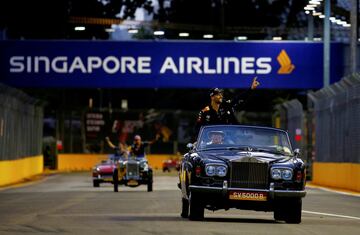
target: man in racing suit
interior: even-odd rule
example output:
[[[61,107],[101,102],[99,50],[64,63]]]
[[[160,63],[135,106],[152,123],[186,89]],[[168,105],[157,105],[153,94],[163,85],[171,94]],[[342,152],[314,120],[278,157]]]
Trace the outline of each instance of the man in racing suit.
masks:
[[[239,124],[234,114],[235,110],[239,110],[241,105],[243,105],[243,101],[240,96],[235,97],[234,99],[230,100],[223,101],[223,89],[215,88],[210,90],[211,103],[200,111],[198,117],[195,128],[196,137],[201,127],[205,125],[228,124]],[[247,95],[252,90],[256,89],[260,84],[255,76],[252,82],[251,88],[243,94],[241,96]]]

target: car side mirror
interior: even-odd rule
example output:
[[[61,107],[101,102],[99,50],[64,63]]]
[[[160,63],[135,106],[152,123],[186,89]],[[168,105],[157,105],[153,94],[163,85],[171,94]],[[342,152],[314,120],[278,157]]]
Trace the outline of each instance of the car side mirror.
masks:
[[[294,155],[295,157],[299,157],[300,155],[300,149],[298,148],[297,147],[294,151]]]
[[[194,145],[191,143],[189,143],[185,146],[190,150],[194,148]]]

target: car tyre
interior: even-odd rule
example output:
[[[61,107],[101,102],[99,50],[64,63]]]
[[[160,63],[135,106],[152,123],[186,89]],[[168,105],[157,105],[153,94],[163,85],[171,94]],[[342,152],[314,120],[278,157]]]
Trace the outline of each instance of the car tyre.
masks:
[[[299,199],[295,199],[291,200],[287,206],[286,210],[287,214],[286,212],[285,222],[288,223],[293,224],[297,224],[301,223],[302,211],[302,200],[301,198]]]
[[[279,208],[275,208],[274,211],[274,219],[277,221],[284,221],[285,219],[285,213],[283,208],[281,207],[277,207]]]
[[[113,180],[114,192],[118,192],[118,183],[119,185],[118,178],[118,171],[116,168],[113,173]]]
[[[93,187],[100,187],[100,182],[97,180],[93,180]]]
[[[147,190],[148,192],[152,192],[153,190],[153,183],[152,182],[148,182],[147,186]]]
[[[182,208],[181,217],[184,218],[188,218],[189,216],[189,203],[187,199],[183,198],[182,199]]]
[[[199,195],[195,193],[191,192],[190,191],[189,202],[189,219],[195,221],[199,221],[204,219],[204,208],[201,202]]]
[[[152,192],[153,190],[153,177],[152,170],[149,170],[148,177],[147,190],[148,192]]]

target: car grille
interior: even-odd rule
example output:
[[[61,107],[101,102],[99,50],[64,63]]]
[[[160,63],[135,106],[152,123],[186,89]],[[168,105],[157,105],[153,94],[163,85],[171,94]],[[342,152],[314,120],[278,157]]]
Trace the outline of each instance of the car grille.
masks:
[[[127,165],[127,177],[130,178],[138,177],[139,175],[139,167],[137,163],[138,162],[128,162]]]
[[[231,167],[230,183],[230,187],[247,188],[264,189],[268,188],[268,163],[262,163],[240,162],[232,162]]]

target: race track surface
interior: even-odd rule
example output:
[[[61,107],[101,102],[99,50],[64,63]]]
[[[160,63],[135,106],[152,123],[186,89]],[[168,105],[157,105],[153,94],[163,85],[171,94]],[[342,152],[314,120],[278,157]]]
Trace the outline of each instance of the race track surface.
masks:
[[[48,176],[38,182],[13,188],[0,189],[0,234],[99,234],[103,235],[112,234],[162,234],[166,235],[171,234],[270,234],[278,235],[283,234],[343,234],[360,234],[360,197],[344,195],[313,188],[307,188],[308,193],[303,202],[302,224],[289,224],[273,221],[273,213],[238,210],[205,211],[205,220],[200,222],[194,222],[180,217],[180,192],[176,187],[177,176],[155,176],[154,181],[154,192],[146,193],[146,185],[135,188],[120,187],[118,193],[114,193],[111,184],[102,184],[100,188],[93,188],[90,173],[69,173]]]

